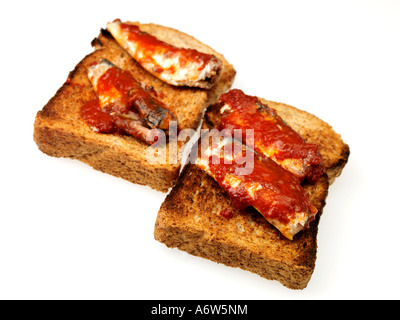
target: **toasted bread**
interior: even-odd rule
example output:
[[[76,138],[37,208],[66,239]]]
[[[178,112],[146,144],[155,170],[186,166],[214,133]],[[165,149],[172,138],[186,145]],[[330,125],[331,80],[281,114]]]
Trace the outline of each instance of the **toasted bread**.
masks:
[[[149,186],[154,189],[165,192],[171,187],[178,176],[181,165],[179,156],[160,164],[155,158],[148,162],[147,145],[133,137],[127,135],[103,134],[94,132],[80,117],[80,108],[87,101],[95,98],[96,96],[87,75],[89,66],[102,59],[107,59],[123,69],[130,71],[137,80],[157,93],[158,99],[165,103],[176,116],[181,129],[188,128],[194,129],[198,126],[205,108],[231,86],[235,76],[235,71],[232,65],[220,54],[191,36],[174,29],[154,24],[143,24],[135,23],[144,31],[154,35],[161,40],[179,47],[187,47],[216,55],[223,63],[221,75],[217,83],[210,90],[171,86],[156,78],[142,68],[125,50],[121,48],[107,31],[102,30],[99,36],[91,42],[96,50],[84,58],[69,75],[68,79],[57,92],[37,115],[34,126],[34,139],[40,150],[51,156],[77,159],[90,165],[95,169],[123,178],[134,183]]]
[[[229,195],[208,175],[193,164],[187,163],[175,186],[162,204],[157,217],[154,233],[155,239],[170,247],[176,247],[191,254],[233,267],[238,267],[255,273],[265,278],[279,281],[285,286],[292,289],[302,289],[306,287],[312,275],[316,260],[318,223],[324,207],[329,186],[341,172],[349,156],[349,148],[327,123],[308,113],[287,105],[261,99],[270,107],[276,109],[279,115],[309,143],[318,143],[326,168],[326,172],[315,185],[304,185],[312,204],[319,210],[316,218],[309,228],[298,233],[293,240],[288,240],[254,209],[249,208],[242,212],[236,210]],[[213,128],[218,122],[219,109],[214,105],[206,110],[202,128]],[[225,209],[229,209],[234,213],[230,220],[218,213]]]

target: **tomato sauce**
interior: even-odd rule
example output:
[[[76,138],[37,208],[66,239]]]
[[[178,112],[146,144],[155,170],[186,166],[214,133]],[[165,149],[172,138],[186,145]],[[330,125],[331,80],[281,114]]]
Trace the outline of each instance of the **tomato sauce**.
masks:
[[[245,165],[241,155],[235,154],[233,163],[225,163],[224,158],[213,155],[208,158],[208,162],[210,173],[218,183],[229,195],[232,199],[236,208],[243,210],[247,207],[251,206],[255,208],[268,220],[276,220],[284,224],[288,224],[294,217],[296,212],[315,213],[316,209],[312,205],[309,200],[307,193],[301,185],[297,177],[284,169],[269,158],[261,158],[254,152],[254,167],[250,174],[242,175],[238,175],[236,169],[245,167]],[[232,151],[224,149],[224,152],[230,153]],[[225,144],[224,148],[232,148]],[[248,150],[245,152],[252,152]]]
[[[213,55],[203,53],[193,49],[179,48],[166,43],[147,33],[140,30],[138,26],[120,22],[121,31],[127,34],[129,41],[140,44],[140,50],[143,55],[139,58],[140,62],[154,63],[155,67],[153,71],[160,74],[164,69],[154,60],[153,55],[160,54],[166,59],[171,59],[179,56],[179,65],[176,67],[183,68],[194,63],[199,65],[198,70],[201,72],[213,57]],[[174,73],[176,68],[172,68],[165,71],[170,73]]]
[[[111,133],[115,131],[115,126],[114,119],[109,113],[103,112],[100,106],[99,100],[96,97],[96,99],[88,101],[81,107],[81,116],[84,121],[90,126],[96,128],[98,132],[103,133]]]
[[[219,214],[220,215],[225,218],[229,220],[230,219],[233,217],[233,213],[234,214],[232,210],[228,209],[224,209],[220,211]]]
[[[220,104],[228,104],[230,108],[230,112],[224,112],[221,117],[219,129],[242,129],[242,141],[246,144],[246,129],[254,129],[254,149],[261,154],[265,154],[265,150],[273,150],[271,158],[279,163],[287,159],[301,159],[305,168],[304,174],[311,183],[315,183],[324,172],[324,168],[321,155],[316,144],[305,143],[302,137],[282,120],[275,110],[260,102],[257,97],[245,95],[241,90],[235,89],[222,95],[220,99]]]

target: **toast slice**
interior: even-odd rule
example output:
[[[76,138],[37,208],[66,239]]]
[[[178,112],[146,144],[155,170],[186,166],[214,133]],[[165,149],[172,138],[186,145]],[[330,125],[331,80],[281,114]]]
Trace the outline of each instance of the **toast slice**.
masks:
[[[319,211],[309,228],[298,233],[292,241],[287,239],[253,208],[247,208],[243,213],[237,210],[228,194],[218,185],[216,181],[195,165],[190,163],[186,164],[176,184],[161,206],[156,220],[154,233],[155,239],[170,247],[176,247],[191,254],[233,267],[238,267],[255,273],[267,279],[277,280],[287,287],[293,289],[302,289],[306,287],[312,275],[316,260],[318,223],[324,207],[329,186],[341,172],[349,156],[349,148],[327,123],[308,113],[287,105],[261,99],[263,103],[276,110],[281,117],[309,143],[318,143],[326,168],[326,172],[315,185],[305,184],[304,187],[308,194],[311,202]],[[219,108],[215,105],[208,108],[205,114],[202,127],[211,129],[218,123]],[[233,216],[228,219],[220,214],[224,209],[233,212]]]
[[[138,81],[157,94],[157,98],[167,105],[176,116],[181,129],[188,128],[195,129],[199,124],[205,108],[217,100],[220,94],[229,89],[233,82],[235,75],[235,71],[232,65],[222,55],[193,37],[174,29],[154,24],[141,24],[136,22],[140,29],[153,35],[161,40],[176,46],[196,49],[200,51],[213,54],[219,58],[223,64],[221,75],[216,84],[209,90],[185,87],[177,87],[169,85],[153,76],[142,68],[113,38],[109,32],[102,30],[99,36],[92,41],[92,46],[96,49],[81,61],[69,75],[67,80],[45,106],[42,110],[37,113],[34,126],[34,139],[41,151],[51,156],[77,159],[88,164],[97,170],[117,176],[137,184],[146,185],[154,189],[165,192],[172,187],[177,178],[181,167],[180,154],[175,155],[163,163],[152,153],[148,153],[148,145],[128,135],[104,134],[94,132],[80,117],[80,108],[85,102],[95,98],[95,93],[87,76],[89,66],[105,58],[124,70],[129,70]],[[178,148],[182,147],[183,142],[179,142]],[[169,149],[167,144],[164,151]]]

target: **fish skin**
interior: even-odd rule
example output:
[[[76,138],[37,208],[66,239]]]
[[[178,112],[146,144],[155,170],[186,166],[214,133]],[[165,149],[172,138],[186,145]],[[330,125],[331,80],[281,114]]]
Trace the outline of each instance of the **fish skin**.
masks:
[[[178,86],[185,86],[209,89],[214,85],[219,78],[222,70],[222,61],[213,55],[199,52],[193,49],[178,48],[164,42],[144,32],[140,31],[139,27],[133,24],[124,23],[118,19],[107,24],[107,29],[118,43],[145,69],[153,75],[163,81],[171,85]],[[151,42],[151,49],[147,48],[149,41]]]
[[[90,67],[88,71],[88,76],[91,81],[94,88],[99,97],[102,109],[108,110],[111,105],[111,111],[121,111],[119,110],[113,110],[114,104],[126,111],[134,107],[137,111],[142,119],[150,128],[168,130],[170,121],[176,121],[176,117],[172,112],[165,108],[165,104],[154,97],[148,92],[142,88],[141,84],[132,77],[131,82],[131,88],[126,96],[124,97],[122,92],[115,87],[111,95],[104,95],[98,92],[98,81],[109,69],[114,68],[122,70],[106,59],[102,59],[99,63]],[[122,102],[125,106],[120,106]]]

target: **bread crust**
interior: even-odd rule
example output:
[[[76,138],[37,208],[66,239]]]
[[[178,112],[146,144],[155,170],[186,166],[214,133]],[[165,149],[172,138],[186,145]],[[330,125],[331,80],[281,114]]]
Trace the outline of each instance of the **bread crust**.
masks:
[[[176,247],[191,254],[233,267],[237,267],[257,274],[265,278],[278,281],[290,289],[305,289],[312,275],[316,262],[318,224],[325,205],[330,183],[339,175],[348,159],[349,148],[327,123],[306,112],[285,104],[262,100],[272,108],[275,108],[280,116],[310,143],[320,143],[322,158],[327,165],[327,171],[315,185],[305,184],[304,187],[309,195],[311,203],[318,209],[318,214],[308,229],[299,232],[292,241],[287,239],[254,209],[248,209],[244,212],[239,212],[234,206],[229,196],[213,179],[190,162],[185,167],[175,186],[162,204],[157,217],[154,232],[155,239],[170,247]],[[220,106],[216,105],[207,108],[202,126],[205,130],[213,128],[218,121]],[[226,208],[235,213],[230,220],[218,214]]]
[[[194,129],[198,126],[205,108],[231,86],[235,76],[235,71],[233,67],[223,56],[193,37],[174,29],[154,24],[139,24],[140,28],[155,35],[165,42],[172,41],[174,45],[181,43],[192,47],[211,52],[219,57],[224,62],[221,77],[216,85],[210,90],[171,86],[154,77],[146,71],[120,47],[107,31],[102,30],[99,36],[92,41],[95,51],[83,58],[69,75],[67,80],[45,106],[42,110],[37,113],[34,126],[34,139],[40,150],[51,156],[77,159],[88,164],[97,170],[114,175],[135,183],[149,186],[154,189],[165,192],[172,187],[178,176],[181,165],[180,159],[167,159],[167,163],[160,163],[152,164],[147,161],[146,154],[148,146],[144,143],[130,136],[110,134],[100,134],[95,132],[80,118],[80,108],[85,102],[95,98],[95,93],[87,76],[88,67],[93,63],[106,58],[123,69],[130,71],[139,82],[155,91],[159,99],[166,104],[177,117],[180,127]],[[183,143],[179,142],[178,147],[182,147]]]
[[[316,236],[318,229],[318,222],[324,206],[329,184],[328,179],[325,174],[316,185],[308,188],[312,204],[320,210],[316,220],[312,223],[310,228],[297,234],[292,241],[288,240],[256,211],[251,209],[241,212],[235,209],[229,196],[212,178],[192,164],[187,164],[184,169],[177,183],[160,208],[156,221],[154,234],[155,239],[170,247],[176,247],[191,254],[233,267],[236,267],[253,272],[265,278],[279,281],[284,285],[292,289],[304,289],[311,277],[315,265],[317,246]],[[234,214],[232,218],[228,219],[219,215],[220,210],[230,209]]]

